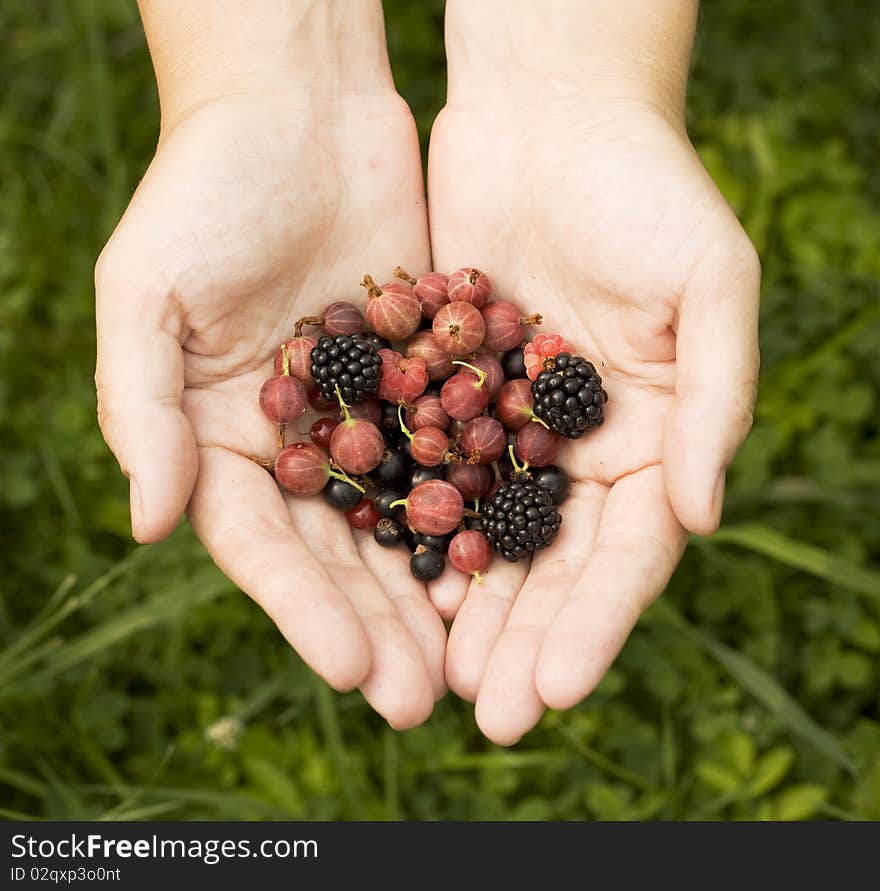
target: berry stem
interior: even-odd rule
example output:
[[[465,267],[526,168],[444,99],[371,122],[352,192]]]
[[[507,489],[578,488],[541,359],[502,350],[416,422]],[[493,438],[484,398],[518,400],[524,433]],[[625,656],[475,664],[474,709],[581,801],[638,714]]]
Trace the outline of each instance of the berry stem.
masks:
[[[398,419],[401,430],[410,441],[414,439],[412,432],[408,428],[403,417],[403,412],[404,406],[402,402],[398,404]]]
[[[537,313],[522,317],[518,320],[520,325],[526,327],[526,326],[541,325],[543,320],[542,314]]]
[[[271,459],[262,458],[258,456],[251,455],[247,456],[255,463],[270,473],[274,471],[275,461]]]
[[[530,463],[524,462],[521,466],[517,461],[515,454],[513,445],[509,445],[508,450],[511,462],[515,473],[525,473],[528,469]]]
[[[363,494],[365,494],[365,488],[358,483],[356,481],[346,474],[344,470],[331,462],[329,472],[328,470],[329,476],[343,481],[352,486]]]
[[[286,344],[282,344],[281,348],[282,358],[282,376],[290,376],[290,362]]]
[[[279,449],[284,449],[285,445],[285,439],[286,425],[282,423],[278,424],[277,433],[277,444]]]
[[[475,285],[481,274],[480,270],[476,269],[477,268],[472,268],[469,277],[469,282],[471,285]]]
[[[418,280],[405,271],[401,266],[396,266],[394,270],[394,275],[399,278],[406,281],[413,286],[416,285]]]
[[[487,377],[487,373],[475,366],[467,362],[459,360],[453,360],[452,364],[466,367],[478,376],[478,388],[483,386]]]
[[[473,571],[472,575],[477,584],[482,584],[484,580],[482,573],[478,571]]]
[[[370,274],[365,274],[361,284],[361,286],[367,289],[368,295],[372,298],[376,298],[381,297],[383,293]]]
[[[531,421],[537,423],[541,425],[546,429],[550,430],[549,425],[542,419],[536,415],[532,414]]]
[[[305,325],[316,326],[320,326],[324,324],[324,318],[315,316],[303,316],[295,323],[294,330],[294,337],[302,337],[302,330]]]
[[[393,502],[389,505],[389,509],[394,507],[401,506],[408,507],[408,499],[399,499]]]
[[[344,417],[344,423],[351,423],[351,416],[348,405],[344,400],[338,383],[334,385],[340,407]]]

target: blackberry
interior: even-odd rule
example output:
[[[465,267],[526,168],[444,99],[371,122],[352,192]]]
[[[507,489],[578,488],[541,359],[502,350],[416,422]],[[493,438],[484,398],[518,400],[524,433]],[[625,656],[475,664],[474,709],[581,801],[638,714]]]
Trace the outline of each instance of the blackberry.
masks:
[[[545,360],[545,366],[532,385],[535,415],[548,424],[552,430],[570,439],[578,439],[587,431],[603,424],[603,406],[607,400],[607,394],[602,387],[602,382],[593,364],[582,357],[563,352]]]
[[[494,548],[509,562],[515,562],[533,552],[548,547],[558,532],[562,519],[549,490],[528,478],[519,476],[504,484],[484,506],[482,512],[484,524],[483,532]]]
[[[381,376],[381,358],[377,353],[377,349],[364,335],[322,336],[311,351],[311,372],[321,396],[328,401],[337,402],[337,385],[343,400],[349,404],[357,402],[377,392]]]

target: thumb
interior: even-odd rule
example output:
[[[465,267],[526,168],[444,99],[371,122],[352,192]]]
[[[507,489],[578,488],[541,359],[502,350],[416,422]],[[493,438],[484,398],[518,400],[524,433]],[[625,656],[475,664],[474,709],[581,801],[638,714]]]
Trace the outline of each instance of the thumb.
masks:
[[[197,473],[198,461],[194,433],[180,406],[184,383],[182,341],[185,334],[181,309],[170,293],[159,287],[152,289],[146,279],[133,274],[132,265],[118,258],[109,244],[96,265],[97,364],[95,377],[98,401],[98,419],[103,435],[130,482],[131,533],[141,544],[163,540],[175,528],[190,498]]]
[[[697,534],[711,534],[719,525],[724,494],[726,469],[751,427],[758,367],[758,307],[761,269],[756,252],[743,232],[740,249],[732,250],[726,262],[714,265],[710,275],[697,276],[688,286],[680,307],[676,343],[676,390],[674,404],[664,431],[663,465],[668,495],[678,519],[685,528]]]

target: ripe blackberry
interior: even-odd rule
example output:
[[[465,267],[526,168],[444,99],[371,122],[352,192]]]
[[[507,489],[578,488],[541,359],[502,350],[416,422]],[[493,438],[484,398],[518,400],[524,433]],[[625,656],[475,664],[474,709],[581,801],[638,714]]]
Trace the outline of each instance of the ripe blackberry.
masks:
[[[381,359],[377,353],[377,349],[365,336],[356,335],[322,336],[311,351],[311,372],[321,396],[328,401],[337,402],[337,385],[345,403],[355,403],[377,392],[381,376]]]
[[[544,367],[532,385],[535,415],[549,425],[553,431],[570,439],[578,439],[587,431],[603,424],[603,406],[607,400],[607,394],[602,387],[602,382],[593,364],[582,357],[563,352],[544,360]]]
[[[483,507],[483,532],[494,548],[509,562],[515,562],[533,552],[547,547],[558,533],[562,518],[554,503],[551,492],[531,479],[517,476],[498,490]]]

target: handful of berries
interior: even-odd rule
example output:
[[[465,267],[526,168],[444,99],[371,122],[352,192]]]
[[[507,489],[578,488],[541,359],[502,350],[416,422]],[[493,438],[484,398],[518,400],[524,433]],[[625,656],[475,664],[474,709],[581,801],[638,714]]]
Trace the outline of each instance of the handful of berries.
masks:
[[[273,469],[278,485],[296,496],[322,495],[355,528],[373,528],[376,542],[388,548],[404,544],[411,550],[411,573],[423,582],[435,579],[444,571],[446,556],[455,568],[480,580],[491,562],[492,548],[512,562],[550,545],[563,522],[558,508],[569,492],[569,477],[554,463],[564,438],[576,439],[603,423],[607,395],[594,365],[576,354],[560,335],[541,334],[526,342],[528,328],[541,324],[541,315],[523,315],[512,302],[491,299],[491,285],[484,272],[466,266],[448,277],[435,271],[416,279],[397,266],[397,281],[379,285],[367,274],[362,283],[369,296],[364,314],[350,302],[334,302],[319,316],[298,320],[293,338],[282,345],[275,359],[275,375],[265,382],[259,394],[261,409],[278,427],[279,449]],[[303,416],[309,407],[325,414],[310,425],[309,440],[285,445],[285,428]],[[306,326],[321,328],[317,338],[302,333]]]

